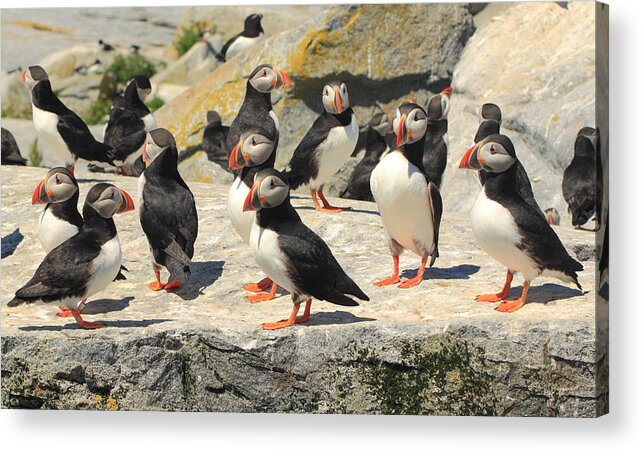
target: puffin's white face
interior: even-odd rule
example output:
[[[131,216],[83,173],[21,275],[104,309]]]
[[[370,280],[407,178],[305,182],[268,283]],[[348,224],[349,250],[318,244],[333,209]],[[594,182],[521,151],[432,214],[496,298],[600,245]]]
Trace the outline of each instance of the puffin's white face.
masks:
[[[350,105],[348,93],[346,84],[338,81],[333,81],[324,86],[322,97],[323,104],[326,111],[331,114],[339,114],[346,110]]]
[[[257,211],[266,208],[273,208],[283,203],[289,194],[289,185],[280,178],[274,169],[266,169],[256,174],[253,185],[245,201],[243,211]]]
[[[396,142],[396,146],[399,147],[406,144],[410,144],[418,141],[424,137],[427,127],[427,116],[423,109],[417,105],[413,104],[404,104],[396,110],[396,115],[393,123],[393,127],[397,136]]]
[[[146,89],[142,89],[137,87],[137,93],[140,100],[144,103],[148,97],[151,93],[151,88]]]
[[[134,206],[133,201],[129,195],[129,194],[113,185],[109,184],[104,184],[105,186],[98,196],[98,198],[89,204],[92,208],[96,210],[103,218],[107,219],[111,218],[115,214],[133,210]]]
[[[160,128],[151,131],[147,133],[145,142],[143,146],[143,159],[147,168],[162,151],[172,146],[176,146],[175,140],[169,131],[165,129]]]
[[[255,89],[262,93],[268,93],[275,89],[286,89],[291,83],[290,78],[284,73],[276,69],[269,65],[263,65],[256,68],[250,77],[249,82]]]
[[[40,66],[31,66],[22,73],[21,78],[22,83],[26,86],[31,90],[41,81],[48,79],[48,76],[44,69]]]
[[[267,132],[260,129],[254,128],[242,134],[237,145],[231,151],[228,162],[230,170],[239,170],[245,166],[250,167],[258,166],[266,161],[270,156],[274,150],[275,145],[274,141],[267,136]]]
[[[463,157],[459,167],[468,169],[479,170],[484,170],[491,173],[501,173],[507,171],[516,161],[514,150],[512,143],[505,135],[491,135],[469,149]]]
[[[34,191],[32,198],[32,204],[37,204],[56,203],[63,202],[69,199],[78,191],[78,187],[74,177],[68,169],[64,168],[52,168],[38,185]]]
[[[386,114],[382,114],[380,118],[380,122],[376,124],[370,125],[380,136],[385,136],[393,132],[393,122],[394,118],[390,115]]]

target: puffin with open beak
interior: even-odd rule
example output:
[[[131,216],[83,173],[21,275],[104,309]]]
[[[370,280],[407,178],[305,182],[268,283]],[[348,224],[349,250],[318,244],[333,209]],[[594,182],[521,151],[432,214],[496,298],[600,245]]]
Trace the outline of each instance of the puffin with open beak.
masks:
[[[346,162],[356,147],[359,136],[359,126],[354,112],[351,108],[346,84],[340,81],[330,81],[323,87],[322,100],[324,110],[315,121],[295,150],[286,170],[291,190],[304,185],[310,189],[315,208],[319,211],[335,213],[350,209],[336,207],[329,204],[323,193],[323,187]]]
[[[423,158],[423,166],[428,180],[433,182],[437,187],[441,189],[442,179],[447,163],[447,159],[449,147],[448,128],[448,115],[450,108],[450,99],[453,91],[451,87],[447,87],[439,93],[430,98],[427,108],[428,126],[427,124],[426,143]]]
[[[178,154],[174,138],[168,130],[160,128],[148,132],[143,148],[143,157],[146,167],[139,179],[138,187],[139,217],[142,228],[147,238],[152,256],[152,265],[156,280],[147,287],[154,291],[165,290],[170,291],[178,288],[191,277],[190,267],[194,251],[194,245],[198,232],[198,218],[194,197],[178,170]],[[163,266],[170,272],[168,283],[161,283],[160,272]]]
[[[290,203],[290,190],[285,175],[273,169],[265,169],[258,173],[244,203],[244,211],[256,211],[255,221],[252,227],[250,242],[250,248],[253,256],[264,272],[279,285],[291,293],[293,304],[293,308],[288,319],[272,323],[263,323],[263,329],[270,330],[278,329],[305,322],[309,319],[312,297],[343,306],[355,306],[359,304],[351,296],[367,301],[368,297],[344,271],[335,258],[326,243],[316,234],[303,224],[298,214]],[[306,303],[304,313],[301,317],[296,317],[302,302]]]
[[[478,171],[483,170],[487,172],[487,178],[471,212],[471,221],[474,234],[481,248],[493,258],[508,269],[504,286],[500,293],[477,296],[477,300],[483,302],[501,302],[495,310],[502,312],[513,312],[521,308],[525,303],[531,282],[538,276],[553,277],[565,282],[573,283],[581,290],[577,274],[584,267],[569,255],[558,237],[541,213],[537,211],[520,196],[516,189],[517,164],[518,160],[511,140],[504,135],[493,134],[471,147],[462,158],[459,167]],[[523,292],[517,300],[507,300],[513,276],[517,271],[524,275]]]
[[[104,327],[102,323],[85,321],[81,316],[79,308],[89,297],[105,289],[115,278],[121,267],[121,249],[113,215],[133,210],[134,204],[129,194],[113,185],[106,183],[100,183],[93,186],[87,195],[83,209],[84,225],[80,232],[49,252],[31,279],[15,293],[15,297],[6,305],[16,307],[24,303],[33,303],[41,300],[46,303],[55,302],[69,310],[80,327],[90,329]]]
[[[399,288],[410,288],[421,283],[427,262],[432,266],[439,255],[438,247],[439,231],[442,213],[442,200],[437,185],[428,179],[423,167],[423,158],[428,118],[425,111],[416,103],[403,103],[397,110],[393,125],[396,132],[396,149],[387,154],[373,171],[371,178],[371,189],[381,215],[385,233],[393,260],[393,275],[375,283],[375,287],[399,283],[399,257],[406,248],[421,257],[421,265],[416,276],[400,283]]]

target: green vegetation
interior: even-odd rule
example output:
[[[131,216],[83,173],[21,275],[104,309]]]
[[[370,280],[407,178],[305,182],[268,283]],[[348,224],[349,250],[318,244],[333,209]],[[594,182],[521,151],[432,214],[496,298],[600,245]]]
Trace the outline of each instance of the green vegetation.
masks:
[[[153,112],[157,110],[163,106],[165,102],[164,101],[164,100],[159,97],[155,97],[150,100],[146,104],[149,109]]]
[[[89,112],[84,121],[89,125],[94,125],[103,122],[104,118],[109,115],[111,106],[109,100],[100,97],[91,104]]]
[[[32,119],[32,114],[31,103],[28,104],[27,107],[22,107],[13,105],[9,102],[4,101],[2,105],[1,113],[0,113],[3,118]]]
[[[187,26],[182,28],[180,33],[174,42],[174,46],[177,52],[178,56],[182,56],[184,54],[195,44],[202,39],[205,32],[216,33],[216,26],[203,21],[198,22],[193,22]]]
[[[38,146],[38,140],[39,139],[35,138],[30,147],[29,155],[29,159],[31,166],[40,167],[42,163],[42,153],[39,151]]]
[[[151,78],[156,72],[156,67],[148,60],[144,56],[137,54],[133,54],[125,56],[120,55],[116,56],[112,64],[108,67],[107,71],[114,75],[117,82],[121,84],[125,84],[135,77],[138,76],[144,76]]]

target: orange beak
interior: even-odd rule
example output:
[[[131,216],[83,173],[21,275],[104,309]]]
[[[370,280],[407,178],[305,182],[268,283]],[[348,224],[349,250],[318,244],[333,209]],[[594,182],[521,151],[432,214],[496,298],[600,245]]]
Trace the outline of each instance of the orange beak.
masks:
[[[445,88],[440,92],[440,95],[446,95],[450,96],[453,92],[453,88],[449,86]]]
[[[278,77],[274,78],[273,83],[272,81],[272,86],[277,89],[287,89],[292,83],[292,82],[289,76],[283,72],[275,69],[278,75]]]
[[[335,90],[335,103],[337,110],[339,114],[343,112],[343,107],[339,90]]]
[[[476,144],[469,148],[463,156],[461,160],[459,165],[459,169],[464,169],[481,170],[482,168],[477,155],[478,145]]]
[[[405,143],[406,139],[405,135],[406,133],[406,129],[405,124],[406,120],[406,116],[404,113],[400,119],[398,128],[396,136],[396,142],[395,144],[397,148],[398,148]]]
[[[46,177],[39,182],[32,195],[32,205],[41,204],[48,204],[50,201],[49,194],[45,188],[46,184]]]
[[[229,169],[238,171],[238,170],[242,169],[243,165],[239,162],[239,150],[241,143],[239,142],[232,150],[229,157],[228,162]]]
[[[24,84],[26,84],[26,74],[28,69],[25,69],[22,73],[20,79],[21,77],[21,82]]]
[[[253,205],[253,199],[255,195],[255,190],[256,190],[255,186],[252,186],[244,202],[243,209],[244,212],[251,211],[255,211],[255,209]]]
[[[116,211],[115,213],[122,213],[134,210],[135,206],[133,201],[130,195],[125,191],[121,189],[120,190],[120,191],[123,197],[123,201]]]

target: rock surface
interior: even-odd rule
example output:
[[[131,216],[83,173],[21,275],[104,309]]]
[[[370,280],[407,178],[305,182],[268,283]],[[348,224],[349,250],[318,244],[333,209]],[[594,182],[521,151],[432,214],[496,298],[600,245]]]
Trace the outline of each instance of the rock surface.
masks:
[[[294,202],[304,222],[324,238],[341,264],[372,299],[355,308],[343,308],[316,301],[308,324],[274,332],[261,331],[260,323],[285,317],[292,307],[287,294],[261,304],[247,304],[241,285],[262,277],[247,249],[229,225],[226,204],[227,186],[192,183],[200,218],[191,285],[176,294],[149,291],[146,286],[153,276],[146,243],[135,212],[116,217],[128,280],[116,282],[86,305],[85,318],[103,321],[108,327],[95,331],[80,330],[72,320],[55,317],[56,306],[41,304],[10,309],[5,306],[15,290],[28,280],[44,255],[35,235],[40,208],[29,205],[33,187],[47,171],[29,167],[0,169],[3,182],[2,215],[3,257],[2,262],[2,407],[85,409],[242,411],[471,415],[519,415],[596,416],[607,410],[604,324],[596,322],[596,313],[608,307],[594,296],[594,261],[586,261],[580,277],[585,293],[543,277],[531,287],[529,304],[514,314],[499,314],[492,305],[474,302],[475,293],[497,291],[504,279],[504,269],[479,250],[470,231],[468,216],[445,209],[439,258],[420,286],[410,290],[372,287],[372,281],[389,275],[391,260],[383,240],[382,224],[371,203],[332,199],[340,206],[353,205],[354,211],[337,215],[322,214],[310,209],[310,200],[295,196]],[[115,182],[136,198],[136,179],[91,174],[78,169],[82,200],[94,182],[104,179]],[[555,228],[568,249],[592,244],[594,234],[563,227]],[[419,258],[406,253],[401,259],[404,278],[413,275]]]

